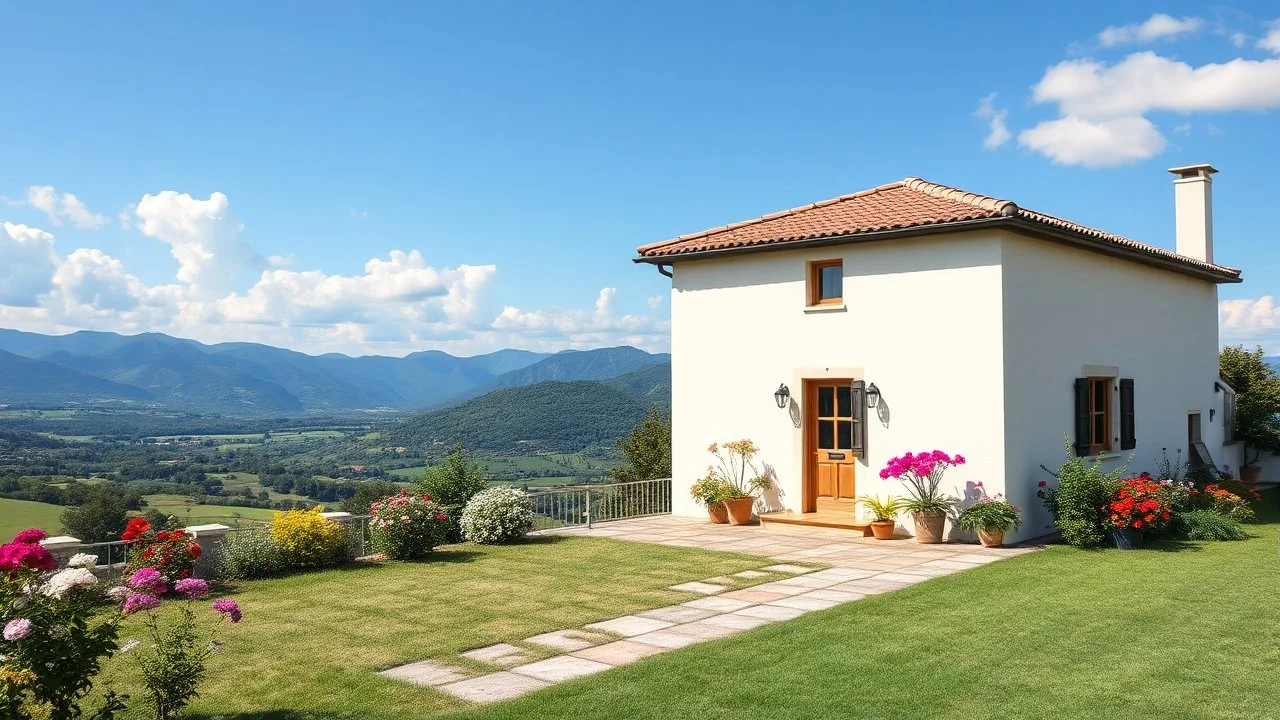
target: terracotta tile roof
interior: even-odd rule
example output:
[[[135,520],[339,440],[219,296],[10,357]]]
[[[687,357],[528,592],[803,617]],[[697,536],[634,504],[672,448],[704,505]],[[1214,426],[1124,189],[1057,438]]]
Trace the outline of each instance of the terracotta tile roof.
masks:
[[[946,225],[969,221],[1006,219],[1011,222],[1068,233],[1094,248],[1138,260],[1146,260],[1176,269],[1180,267],[1201,276],[1209,275],[1226,282],[1239,282],[1239,270],[1197,260],[1157,247],[1017,206],[1015,203],[909,177],[902,181],[733,224],[715,228],[640,247],[638,261],[651,262],[677,259],[681,256],[725,250],[745,250],[759,246]]]

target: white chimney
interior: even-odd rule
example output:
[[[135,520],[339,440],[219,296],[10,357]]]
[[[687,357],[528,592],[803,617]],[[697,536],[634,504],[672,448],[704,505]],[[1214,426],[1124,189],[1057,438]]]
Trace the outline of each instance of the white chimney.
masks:
[[[1212,174],[1219,172],[1208,163],[1168,169],[1174,176],[1175,200],[1176,252],[1181,255],[1213,264]]]

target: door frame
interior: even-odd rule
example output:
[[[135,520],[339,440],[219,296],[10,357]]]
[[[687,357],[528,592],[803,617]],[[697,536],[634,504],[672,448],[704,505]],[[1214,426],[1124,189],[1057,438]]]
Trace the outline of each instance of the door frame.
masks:
[[[821,385],[840,383],[852,384],[856,378],[842,377],[806,377],[801,380],[802,394],[801,423],[803,463],[801,490],[801,513],[817,513],[817,459],[816,455],[817,447],[817,388]],[[857,473],[857,464],[855,460],[855,484]]]

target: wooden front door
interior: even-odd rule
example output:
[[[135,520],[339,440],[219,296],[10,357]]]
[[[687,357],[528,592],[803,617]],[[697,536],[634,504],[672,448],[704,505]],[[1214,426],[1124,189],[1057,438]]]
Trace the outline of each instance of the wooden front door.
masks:
[[[855,499],[855,467],[853,390],[850,379],[812,381],[806,415],[806,444],[810,449],[809,478],[804,506],[807,511],[838,509],[848,510]]]

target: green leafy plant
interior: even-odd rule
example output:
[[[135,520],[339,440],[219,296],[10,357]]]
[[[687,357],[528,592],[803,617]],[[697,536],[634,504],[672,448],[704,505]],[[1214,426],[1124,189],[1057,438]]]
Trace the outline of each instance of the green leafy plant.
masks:
[[[904,499],[897,497],[891,496],[883,500],[873,495],[865,495],[858,498],[856,502],[867,509],[872,515],[875,522],[890,522],[895,520],[897,513],[903,509]]]
[[[1064,436],[1067,459],[1055,470],[1040,466],[1057,480],[1057,487],[1051,487],[1042,480],[1038,494],[1047,510],[1053,515],[1055,524],[1065,542],[1077,547],[1088,548],[1102,547],[1110,541],[1112,525],[1106,507],[1112,502],[1127,471],[1127,463],[1107,473],[1102,470],[1100,460],[1089,461],[1075,455],[1070,439]]]
[[[732,497],[732,487],[728,481],[711,472],[706,476],[694,482],[690,489],[690,495],[699,504],[707,507],[723,502]]]
[[[1177,536],[1190,540],[1225,541],[1238,541],[1247,539],[1249,536],[1238,520],[1210,509],[1197,509],[1175,514],[1172,527]]]
[[[463,535],[468,541],[481,544],[498,544],[512,541],[522,537],[533,529],[534,515],[531,502],[526,493],[512,488],[492,488],[476,495],[464,508],[460,522]]]
[[[671,477],[672,444],[672,431],[670,421],[655,405],[643,421],[631,430],[627,438],[616,441],[618,446],[628,463],[626,467],[620,468],[613,472],[613,479],[618,483],[658,479]]]
[[[1280,375],[1265,361],[1262,346],[1248,352],[1242,345],[1223,348],[1220,353],[1220,375],[1236,392],[1233,437],[1245,444],[1244,467],[1256,467],[1261,451],[1280,452]]]
[[[268,529],[264,527],[237,531],[228,534],[220,547],[218,561],[219,575],[230,580],[245,580],[271,576],[285,570],[285,562],[282,550],[272,537]]]
[[[956,521],[959,526],[972,531],[991,530],[1006,532],[1020,528],[1022,523],[1019,509],[1000,494],[988,497],[982,489],[982,483],[975,485],[983,494],[976,502],[963,510]]]
[[[708,477],[714,476],[724,480],[726,484],[721,489],[725,495],[720,501],[725,501],[745,497],[753,497],[769,489],[772,483],[767,475],[761,475],[752,461],[760,449],[749,438],[720,444],[712,443],[707,450],[714,455],[719,467],[708,467]]]
[[[416,485],[417,494],[428,494],[438,503],[444,505],[464,505],[479,493],[488,488],[488,482],[480,466],[469,459],[463,445],[455,445],[440,465],[429,467],[425,470],[422,478]]]

